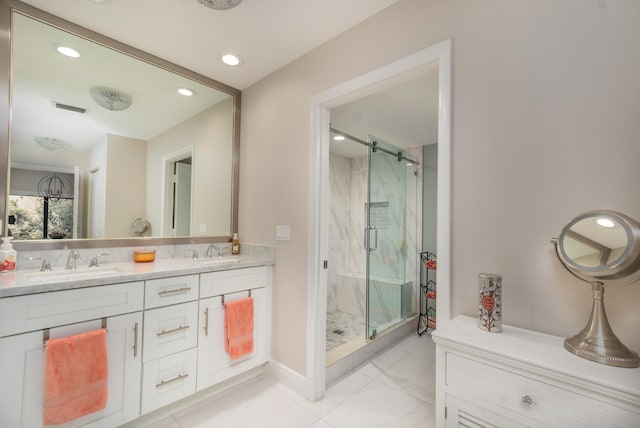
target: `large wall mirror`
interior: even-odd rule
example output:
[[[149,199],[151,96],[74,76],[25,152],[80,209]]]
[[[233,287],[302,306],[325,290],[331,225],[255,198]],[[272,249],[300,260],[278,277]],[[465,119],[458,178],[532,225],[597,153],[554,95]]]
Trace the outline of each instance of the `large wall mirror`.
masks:
[[[240,91],[98,34],[18,1],[0,0],[2,6],[0,52],[1,62],[0,153],[0,217],[3,221],[3,233],[12,235],[19,249],[138,245],[139,241],[165,243],[227,240],[237,228],[239,120]],[[70,57],[59,52],[61,47],[74,49]]]

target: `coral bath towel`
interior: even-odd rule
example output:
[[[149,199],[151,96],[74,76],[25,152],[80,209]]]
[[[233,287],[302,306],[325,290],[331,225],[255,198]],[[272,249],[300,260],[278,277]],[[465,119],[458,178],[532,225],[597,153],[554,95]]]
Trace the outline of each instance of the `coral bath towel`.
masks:
[[[108,395],[108,367],[106,337],[106,329],[101,329],[68,337],[48,340],[46,344],[45,365],[45,379],[43,421],[43,425],[51,425],[60,424],[97,411],[106,407]]]
[[[254,300],[251,296],[243,299],[232,301],[225,304],[225,349],[229,354],[232,360],[252,353],[254,345],[253,335],[254,325]]]

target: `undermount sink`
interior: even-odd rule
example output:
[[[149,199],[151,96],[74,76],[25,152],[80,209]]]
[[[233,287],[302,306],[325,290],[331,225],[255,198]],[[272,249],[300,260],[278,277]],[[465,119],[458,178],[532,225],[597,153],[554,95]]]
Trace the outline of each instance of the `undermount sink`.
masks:
[[[120,268],[106,266],[104,267],[100,267],[80,268],[72,270],[60,270],[44,271],[25,273],[25,278],[30,281],[47,282],[55,282],[71,280],[94,279],[118,274],[123,272]]]
[[[231,264],[239,262],[241,259],[237,257],[214,257],[212,258],[193,259],[195,264],[212,266],[221,265]]]

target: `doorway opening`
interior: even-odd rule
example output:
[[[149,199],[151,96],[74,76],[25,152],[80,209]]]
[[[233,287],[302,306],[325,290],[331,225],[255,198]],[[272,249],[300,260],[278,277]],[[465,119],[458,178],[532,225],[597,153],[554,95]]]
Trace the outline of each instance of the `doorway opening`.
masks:
[[[329,253],[334,250],[329,245],[330,189],[330,127],[334,126],[334,109],[382,90],[422,76],[427,68],[436,67],[438,71],[437,108],[438,177],[437,188],[437,251],[439,255],[438,274],[438,294],[437,308],[439,320],[449,319],[450,243],[450,147],[451,53],[451,41],[448,40],[389,64],[317,95],[312,98],[312,151],[310,169],[310,193],[309,222],[310,226],[309,271],[307,310],[307,350],[306,395],[311,400],[319,399],[324,395],[327,377],[326,339],[329,265]],[[370,344],[382,343],[382,336]],[[383,136],[390,140],[399,145],[397,139]],[[415,265],[417,270],[419,260],[417,251]],[[430,143],[424,140],[420,146]]]
[[[164,236],[172,236],[174,237],[191,235],[191,224],[192,174],[193,155],[191,149],[164,159],[165,183],[164,198],[165,202],[164,207],[164,215],[163,228]]]

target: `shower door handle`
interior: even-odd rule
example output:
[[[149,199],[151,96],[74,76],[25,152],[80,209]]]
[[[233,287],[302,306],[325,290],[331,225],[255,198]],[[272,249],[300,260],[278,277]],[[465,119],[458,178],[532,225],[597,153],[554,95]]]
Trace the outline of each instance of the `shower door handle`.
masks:
[[[377,228],[373,226],[365,227],[364,240],[364,246],[367,251],[373,251],[377,249],[378,245],[378,235]],[[372,241],[372,234],[373,236],[373,246],[371,245]]]

